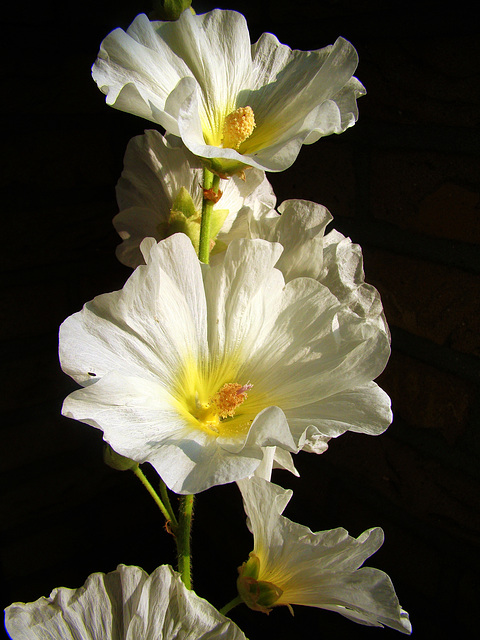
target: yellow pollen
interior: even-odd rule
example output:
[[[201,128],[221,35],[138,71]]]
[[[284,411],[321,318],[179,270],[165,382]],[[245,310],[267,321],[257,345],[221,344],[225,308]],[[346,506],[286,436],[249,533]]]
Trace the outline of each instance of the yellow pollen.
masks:
[[[256,125],[255,124],[254,112],[250,106],[238,108],[227,116],[224,122],[223,130],[222,147],[227,148],[238,149],[241,144],[251,135]]]
[[[248,384],[243,386],[237,383],[226,383],[209,401],[210,405],[218,416],[223,419],[229,417],[233,417],[238,406],[242,404],[247,399],[247,391],[253,386]]]

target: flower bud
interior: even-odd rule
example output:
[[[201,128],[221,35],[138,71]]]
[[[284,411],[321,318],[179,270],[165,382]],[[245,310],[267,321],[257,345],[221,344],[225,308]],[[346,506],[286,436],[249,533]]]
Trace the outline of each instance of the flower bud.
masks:
[[[176,21],[187,7],[194,13],[195,13],[191,8],[192,0],[154,0],[153,5],[153,10],[150,15],[150,18],[154,20],[171,21]]]
[[[104,448],[103,457],[105,463],[112,468],[121,471],[129,470],[133,470],[138,467],[138,463],[134,461],[115,452],[110,446],[111,445],[106,444]]]

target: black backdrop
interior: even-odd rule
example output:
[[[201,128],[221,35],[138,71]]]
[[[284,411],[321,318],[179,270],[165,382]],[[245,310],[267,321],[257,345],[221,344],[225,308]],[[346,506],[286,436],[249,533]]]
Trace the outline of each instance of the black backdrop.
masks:
[[[474,16],[460,2],[445,8],[421,3],[332,0],[294,4],[284,1],[223,3],[246,14],[254,41],[262,31],[271,31],[293,48],[312,49],[330,44],[340,34],[356,45],[361,59],[357,75],[369,92],[359,101],[360,119],[354,129],[304,148],[292,169],[270,177],[279,198],[307,198],[327,205],[335,217],[334,226],[364,246],[367,280],[381,289],[393,337],[393,356],[380,382],[392,396],[396,419],[389,431],[379,439],[347,434],[333,443],[323,456],[297,455],[301,480],[279,472],[273,480],[295,491],[287,516],[316,530],[345,526],[353,536],[372,526],[384,527],[386,544],[369,562],[389,573],[418,638],[455,634],[468,638],[478,600],[478,359],[478,120],[478,41]],[[158,564],[174,561],[170,542],[154,505],[133,475],[107,469],[101,461],[101,433],[59,416],[61,401],[76,386],[59,369],[56,354],[57,328],[61,321],[97,294],[121,287],[129,273],[113,256],[118,239],[110,223],[116,211],[114,191],[127,141],[153,124],[108,108],[89,74],[102,38],[117,25],[126,28],[137,13],[151,9],[144,2],[86,2],[75,4],[26,2],[3,10],[3,102],[1,204],[3,280],[0,307],[2,318],[2,519],[1,528],[2,604],[35,600],[57,586],[80,587],[91,572],[113,570],[118,563],[136,564],[151,572]],[[198,496],[193,539],[195,589],[219,608],[234,596],[236,569],[252,548],[236,487],[224,485]],[[296,607],[294,619],[285,608],[276,610],[268,617],[238,607],[231,615],[250,638],[290,638],[295,634],[342,638],[393,637],[397,632],[359,627],[332,613]],[[197,13],[214,7],[198,2]]]

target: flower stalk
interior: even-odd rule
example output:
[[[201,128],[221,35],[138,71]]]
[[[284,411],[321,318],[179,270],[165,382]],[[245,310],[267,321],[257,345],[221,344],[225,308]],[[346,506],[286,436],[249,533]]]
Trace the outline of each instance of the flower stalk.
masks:
[[[224,615],[225,615],[231,610],[240,604],[242,604],[243,600],[241,596],[239,595],[238,595],[218,611]]]
[[[192,589],[191,570],[191,555],[190,542],[193,511],[194,495],[185,495],[180,497],[180,506],[179,519],[177,531],[177,543],[178,565],[178,570],[182,577],[184,583],[188,589]]]
[[[155,490],[151,484],[141,470],[139,466],[132,469],[133,472],[142,483],[152,497],[164,516],[169,526],[167,529],[169,531],[173,534],[175,534],[175,529],[177,524],[176,519],[170,505],[170,510],[168,510]]]
[[[202,214],[200,230],[199,247],[199,260],[205,264],[209,264],[210,248],[211,218],[214,205],[218,200],[222,193],[219,191],[220,177],[207,169],[204,169],[204,178],[203,189],[204,195],[202,209]]]
[[[178,524],[177,518],[170,501],[170,499],[168,494],[168,490],[166,485],[161,478],[159,484],[161,498],[167,511],[168,511],[170,518],[170,529],[174,532]]]

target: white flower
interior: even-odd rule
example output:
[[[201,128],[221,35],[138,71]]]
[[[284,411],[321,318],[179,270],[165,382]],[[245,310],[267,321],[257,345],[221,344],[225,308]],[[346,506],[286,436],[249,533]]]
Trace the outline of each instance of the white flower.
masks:
[[[185,587],[180,576],[169,566],[160,566],[149,576],[140,567],[120,565],[116,570],[107,574],[95,573],[89,576],[84,586],[77,589],[55,588],[49,598],[43,597],[32,603],[15,603],[6,608],[5,615],[6,628],[12,640],[158,640],[174,640],[179,638],[194,640],[245,640],[245,636],[233,622],[219,613],[213,606]]]
[[[285,453],[306,449],[322,453],[328,440],[348,430],[372,434],[384,432],[391,420],[389,397],[371,380],[381,373],[389,356],[389,340],[373,320],[358,316],[331,294],[327,288],[310,278],[297,278],[285,285],[281,272],[273,268],[283,248],[263,240],[236,240],[229,245],[223,262],[215,266],[201,265],[187,236],[178,233],[157,244],[150,238],[141,245],[147,264],[136,269],[121,291],[101,295],[63,323],[60,332],[60,357],[63,370],[85,387],[72,393],[64,402],[63,414],[103,430],[105,439],[116,452],[139,462],[149,461],[173,492],[192,493],[252,475],[264,457],[264,448],[276,446]]]
[[[247,165],[271,171],[283,171],[294,162],[302,144],[313,143],[323,136],[342,132],[356,122],[357,114],[356,98],[366,93],[363,86],[353,75],[358,61],[356,51],[350,43],[340,37],[333,45],[314,51],[292,50],[271,34],[263,34],[255,45],[251,45],[245,18],[237,12],[217,9],[202,15],[193,15],[187,10],[175,22],[150,22],[144,14],[137,16],[126,32],[117,28],[105,38],[91,73],[110,105],[160,124],[168,132],[180,137],[192,153],[203,158],[218,175],[235,173]]]
[[[164,137],[156,130],[147,130],[144,135],[133,138],[128,144],[124,160],[124,169],[116,188],[117,200],[121,211],[113,218],[113,224],[123,241],[117,248],[117,256],[121,262],[134,268],[144,262],[139,243],[147,236],[160,240],[179,231],[187,232],[197,250],[203,197],[202,182],[202,169],[199,160],[184,147],[179,138],[172,136]],[[246,171],[244,181],[236,176],[220,184],[223,195],[213,209],[212,220],[213,238],[218,237],[213,252],[221,251],[235,237],[248,236],[247,215],[251,208],[256,218],[261,216],[263,211],[271,209],[275,204],[275,197],[264,173],[257,169]]]
[[[366,559],[378,550],[383,542],[383,531],[379,528],[370,529],[355,539],[343,528],[313,533],[309,528],[295,523],[281,515],[293,493],[258,477],[238,482],[241,490],[248,519],[248,525],[254,537],[254,549],[249,559],[239,570],[238,588],[240,594],[250,608],[268,613],[272,606],[304,605],[335,611],[357,623],[373,626],[387,626],[405,633],[412,633],[408,615],[400,606],[390,578],[380,570],[362,566]]]

